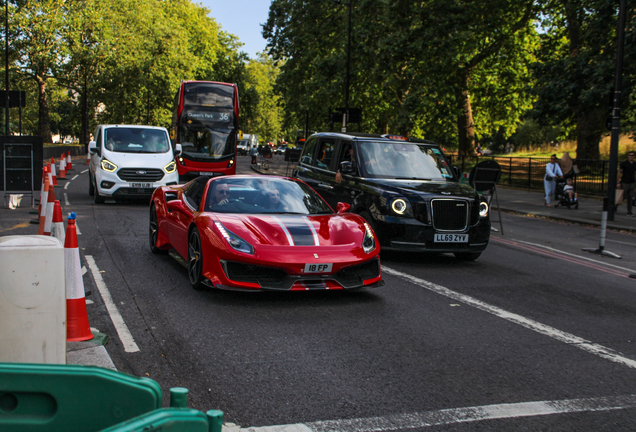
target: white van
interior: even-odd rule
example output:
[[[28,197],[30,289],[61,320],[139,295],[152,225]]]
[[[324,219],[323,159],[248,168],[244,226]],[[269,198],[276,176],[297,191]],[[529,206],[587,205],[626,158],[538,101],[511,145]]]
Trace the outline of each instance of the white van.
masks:
[[[155,188],[161,186],[178,184],[179,178],[174,158],[181,153],[181,145],[177,143],[175,151],[171,146],[168,131],[162,127],[131,125],[99,125],[95,132],[96,141],[90,141],[88,150],[91,154],[89,173],[89,193],[97,204],[103,203],[106,198],[120,199],[151,196]]]

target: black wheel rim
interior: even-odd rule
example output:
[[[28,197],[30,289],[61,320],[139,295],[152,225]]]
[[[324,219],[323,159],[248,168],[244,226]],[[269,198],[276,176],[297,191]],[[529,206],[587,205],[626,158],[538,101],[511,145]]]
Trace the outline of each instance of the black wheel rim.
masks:
[[[199,283],[199,277],[201,270],[201,247],[200,240],[198,235],[196,231],[191,234],[190,238],[188,255],[189,257],[188,268],[189,278],[192,285]]]
[[[149,230],[150,246],[152,247],[156,247],[157,240],[158,236],[158,227],[156,211],[153,205],[152,209],[151,207],[150,216]]]

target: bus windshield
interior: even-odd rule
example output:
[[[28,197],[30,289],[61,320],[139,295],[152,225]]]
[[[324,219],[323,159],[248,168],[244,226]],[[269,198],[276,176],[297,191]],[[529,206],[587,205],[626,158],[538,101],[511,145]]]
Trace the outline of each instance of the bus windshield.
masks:
[[[219,84],[193,82],[185,84],[183,98],[183,109],[179,121],[179,136],[184,155],[193,159],[220,159],[235,156],[236,140],[234,110],[234,90],[231,86]]]

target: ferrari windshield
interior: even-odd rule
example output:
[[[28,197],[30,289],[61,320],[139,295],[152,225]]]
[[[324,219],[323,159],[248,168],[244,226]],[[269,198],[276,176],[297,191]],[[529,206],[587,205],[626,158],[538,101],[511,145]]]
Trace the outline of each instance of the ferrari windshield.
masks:
[[[381,142],[364,142],[359,145],[360,155],[360,166],[365,170],[368,177],[399,179],[437,180],[454,179],[453,175],[449,166],[440,149],[436,146],[428,144]]]
[[[171,148],[168,135],[164,130],[158,129],[130,128],[120,127],[105,128],[104,145],[106,149],[113,152],[128,153],[167,153]]]
[[[315,191],[303,183],[292,180],[274,177],[262,176],[240,178],[228,176],[227,178],[217,178],[211,182],[206,200],[205,211],[224,213],[255,214],[263,213],[282,214],[300,214],[304,215],[319,214],[332,214],[333,210],[328,205]]]

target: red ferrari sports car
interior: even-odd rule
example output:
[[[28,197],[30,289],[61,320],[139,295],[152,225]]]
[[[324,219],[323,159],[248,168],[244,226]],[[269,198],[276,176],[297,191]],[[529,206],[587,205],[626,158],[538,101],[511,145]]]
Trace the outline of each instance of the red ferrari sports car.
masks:
[[[213,177],[199,177],[184,185],[160,187],[155,190],[150,205],[149,242],[152,253],[164,253],[173,248],[186,264],[191,285],[196,289],[211,287],[232,290],[291,290],[356,289],[382,286],[379,255],[380,248],[373,231],[361,216],[348,212],[350,205],[339,202],[337,213],[311,188],[301,181],[292,178],[256,175],[252,176],[236,176]]]

